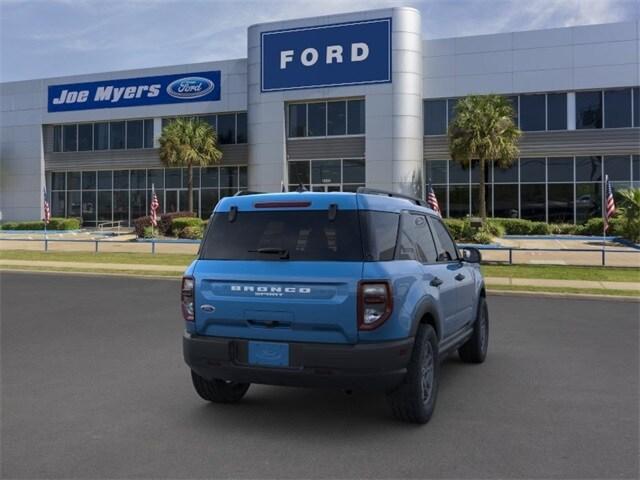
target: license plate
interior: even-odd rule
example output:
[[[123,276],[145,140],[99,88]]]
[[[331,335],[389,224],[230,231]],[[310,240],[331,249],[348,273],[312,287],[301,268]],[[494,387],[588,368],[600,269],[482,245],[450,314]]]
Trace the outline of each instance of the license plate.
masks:
[[[256,365],[278,367],[289,367],[289,345],[285,343],[262,342],[254,341],[248,341],[248,363],[252,365]]]

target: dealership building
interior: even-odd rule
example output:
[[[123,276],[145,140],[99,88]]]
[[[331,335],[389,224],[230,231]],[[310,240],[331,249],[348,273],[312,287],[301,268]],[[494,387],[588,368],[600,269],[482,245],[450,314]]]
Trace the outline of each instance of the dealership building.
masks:
[[[489,168],[486,172],[488,215],[558,222],[582,222],[601,213],[604,174],[608,175],[615,189],[640,185],[640,21],[432,40],[424,40],[420,12],[410,8],[394,8],[254,25],[247,30],[247,58],[242,59],[4,83],[0,84],[0,210],[3,221],[41,218],[45,186],[54,216],[81,217],[86,227],[117,220],[127,224],[148,213],[152,187],[158,195],[162,212],[185,210],[187,203],[186,170],[161,166],[158,141],[163,127],[177,117],[198,117],[215,127],[223,156],[219,165],[194,169],[194,206],[205,219],[220,198],[241,190],[266,191],[295,190],[300,183],[312,191],[355,191],[360,185],[423,196],[430,180],[445,216],[459,217],[479,212],[479,167],[464,168],[448,159],[447,124],[454,116],[457,99],[469,94],[499,93],[511,100],[521,130],[520,157],[509,169]]]

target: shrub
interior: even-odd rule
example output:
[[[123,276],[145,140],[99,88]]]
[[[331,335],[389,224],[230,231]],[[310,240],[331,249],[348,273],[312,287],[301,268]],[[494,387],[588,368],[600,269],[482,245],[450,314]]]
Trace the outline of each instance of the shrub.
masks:
[[[573,235],[577,234],[577,226],[573,224],[563,223],[558,224],[549,224],[549,230],[551,234],[558,235]]]
[[[462,238],[462,234],[464,229],[464,220],[460,219],[452,218],[444,218],[443,220],[452,236],[457,240]]]
[[[134,226],[135,232],[137,237],[144,238],[144,231],[146,227],[151,227],[152,225],[150,216],[144,216],[138,218],[134,220]]]
[[[26,221],[24,222],[16,222],[4,225],[2,229],[13,230],[44,230],[44,221]],[[5,225],[9,225],[14,228],[9,228]]]
[[[195,227],[202,230],[202,219],[195,217],[180,217],[172,219],[171,228],[171,233],[176,236],[180,237],[183,230],[188,227]]]
[[[179,234],[179,238],[190,239],[202,239],[203,235],[203,230],[201,226],[187,226],[181,230]]]
[[[194,212],[186,212],[178,212],[166,213],[161,215],[158,224],[158,228],[161,234],[167,236],[171,235],[172,225],[172,220],[176,218],[189,217],[195,217]]]
[[[501,237],[505,234],[506,230],[504,226],[499,222],[494,222],[493,219],[487,219],[485,223],[484,227],[488,233],[495,237]]]
[[[145,226],[143,229],[143,233],[142,237],[146,239],[152,238],[154,237],[154,233],[156,233],[152,227],[153,226]]]
[[[52,217],[48,226],[49,229],[54,230],[76,230],[80,228],[80,219],[76,218],[64,218]]]
[[[472,240],[474,243],[485,244],[491,244],[494,235],[484,226],[476,231],[472,236]]]
[[[3,230],[16,230],[17,228],[18,223],[16,222],[5,222],[7,223],[3,223],[0,227]]]
[[[535,222],[525,219],[503,218],[496,218],[491,220],[492,223],[501,225],[505,228],[505,233],[509,235],[545,235],[550,233],[550,229],[548,224],[544,222]]]

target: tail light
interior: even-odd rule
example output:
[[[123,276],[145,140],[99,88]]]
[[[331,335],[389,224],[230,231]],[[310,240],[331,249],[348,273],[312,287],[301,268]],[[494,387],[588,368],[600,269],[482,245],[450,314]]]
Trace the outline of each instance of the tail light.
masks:
[[[358,326],[359,330],[373,330],[383,324],[390,316],[393,308],[392,301],[391,287],[388,282],[381,281],[377,282],[360,282],[358,289]]]
[[[194,321],[194,281],[193,277],[182,277],[181,294],[181,306],[183,317],[185,321]]]

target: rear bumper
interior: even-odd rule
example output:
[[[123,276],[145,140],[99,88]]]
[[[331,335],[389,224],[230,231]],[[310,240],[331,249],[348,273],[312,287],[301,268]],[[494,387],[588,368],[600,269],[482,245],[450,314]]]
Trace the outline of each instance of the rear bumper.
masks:
[[[353,345],[307,343],[290,343],[289,352],[290,366],[285,368],[256,366],[247,364],[248,340],[242,339],[199,336],[185,333],[183,340],[184,359],[191,369],[204,378],[211,379],[215,378],[238,382],[288,386],[348,388],[369,390],[388,389],[395,387],[403,380],[413,347],[413,338],[396,341]]]

